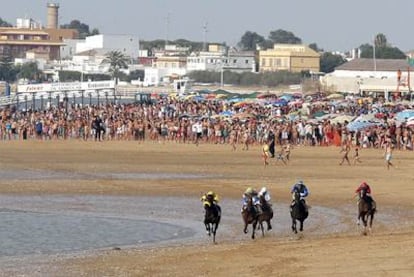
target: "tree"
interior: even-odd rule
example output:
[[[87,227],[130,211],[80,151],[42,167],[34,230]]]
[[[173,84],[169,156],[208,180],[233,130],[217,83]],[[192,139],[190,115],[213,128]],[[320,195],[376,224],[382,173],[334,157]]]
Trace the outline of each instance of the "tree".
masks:
[[[61,28],[64,29],[75,29],[78,31],[78,35],[80,39],[83,39],[88,36],[93,35],[99,34],[99,30],[95,28],[92,31],[92,33],[89,29],[89,25],[86,24],[79,21],[80,20],[74,19],[76,20],[73,20],[68,24],[61,25]]]
[[[340,55],[333,54],[329,52],[326,52],[322,54],[320,61],[320,68],[321,72],[329,73],[334,71],[335,67],[336,67],[346,62],[346,60]]]
[[[123,54],[119,51],[111,51],[106,54],[106,58],[101,62],[111,65],[109,71],[114,79],[116,84],[118,83],[118,80],[122,74],[121,73],[120,69],[124,68],[128,68],[127,61],[128,63],[128,58]]]
[[[390,46],[385,35],[381,33],[380,33],[375,36],[374,42],[375,48],[375,58],[382,59],[405,59],[406,57],[405,53],[400,50],[399,48]],[[361,54],[361,58],[368,58],[372,59],[374,55],[374,49],[372,45],[367,43],[360,46]]]
[[[96,28],[94,28],[91,32],[90,34],[92,35],[96,35],[100,34],[99,30]]]
[[[388,46],[386,47],[376,48],[375,51],[375,58],[380,59],[406,59],[406,54],[396,47],[392,47]],[[365,44],[360,46],[361,52],[361,58],[364,58],[373,59],[373,54],[374,56],[373,50],[373,46],[368,44]]]
[[[238,44],[239,47],[243,50],[256,50],[257,45],[258,45],[262,44],[265,40],[265,38],[255,32],[248,31],[244,33],[244,34],[241,38],[239,43]]]
[[[17,71],[15,67],[14,68],[12,58],[10,55],[6,55],[4,54],[0,56],[0,80],[8,82],[11,82],[16,80]]]
[[[69,82],[80,81],[82,73],[78,71],[70,71],[62,70],[58,72],[59,76],[59,81],[62,82]]]
[[[277,29],[279,30],[272,31],[270,32],[268,37],[273,43],[290,44],[301,44],[302,42],[302,40],[294,35],[292,32],[286,31],[287,30]]]
[[[21,79],[26,79],[30,81],[38,81],[40,78],[41,72],[38,68],[38,66],[36,62],[28,62],[30,63],[25,63],[20,66],[18,71],[17,77]]]
[[[4,21],[1,17],[0,19],[0,27],[12,27],[12,24],[8,23],[10,22]]]
[[[318,47],[317,43],[312,43],[307,46],[317,52],[324,52],[324,51],[323,49]]]
[[[133,70],[135,71],[131,71],[128,76],[128,81],[130,82],[132,80],[139,80],[143,81],[145,76],[145,74],[144,70]]]
[[[375,38],[374,43],[376,48],[384,48],[388,47],[387,39],[385,35],[381,33],[380,33],[375,36]]]

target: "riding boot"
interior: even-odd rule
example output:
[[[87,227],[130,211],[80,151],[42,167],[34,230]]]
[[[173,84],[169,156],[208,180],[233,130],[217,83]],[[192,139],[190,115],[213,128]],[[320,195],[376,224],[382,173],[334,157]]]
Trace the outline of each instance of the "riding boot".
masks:
[[[262,209],[260,205],[256,205],[257,214],[259,215],[263,213]]]
[[[305,209],[306,213],[308,213],[308,206],[305,201],[305,200],[302,199],[302,202]]]

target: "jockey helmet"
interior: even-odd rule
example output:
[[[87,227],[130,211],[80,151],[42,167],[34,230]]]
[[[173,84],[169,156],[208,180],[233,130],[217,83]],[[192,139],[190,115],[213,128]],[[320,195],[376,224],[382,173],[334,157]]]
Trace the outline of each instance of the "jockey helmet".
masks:
[[[266,187],[262,187],[259,193],[261,195],[265,194],[267,192],[267,188]]]
[[[365,182],[362,182],[360,186],[365,186],[365,187],[369,185],[364,181]]]
[[[253,193],[253,189],[250,187],[246,189],[245,194],[252,194]]]
[[[207,196],[214,196],[214,192],[213,191],[209,191],[207,194]]]

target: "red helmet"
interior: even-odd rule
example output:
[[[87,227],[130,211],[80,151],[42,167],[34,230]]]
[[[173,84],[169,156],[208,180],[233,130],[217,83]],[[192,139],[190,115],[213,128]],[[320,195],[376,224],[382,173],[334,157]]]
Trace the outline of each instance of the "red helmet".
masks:
[[[362,182],[360,186],[364,186],[365,187],[369,185],[364,181],[365,182]]]

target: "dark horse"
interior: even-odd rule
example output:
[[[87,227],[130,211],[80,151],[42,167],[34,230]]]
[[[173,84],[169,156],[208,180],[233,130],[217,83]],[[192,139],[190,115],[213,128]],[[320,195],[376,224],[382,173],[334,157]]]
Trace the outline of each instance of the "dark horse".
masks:
[[[255,237],[255,231],[258,221],[259,215],[254,206],[253,207],[252,199],[250,198],[247,203],[247,205],[243,206],[241,214],[245,225],[243,231],[246,235],[248,231],[247,228],[249,224],[252,224],[252,234],[251,238],[254,239]]]
[[[260,204],[262,209],[262,213],[258,216],[258,229],[261,229],[262,231],[262,236],[264,236],[264,233],[263,222],[266,222],[267,224],[267,230],[271,230],[272,228],[271,224],[271,220],[273,217],[273,210],[270,204],[265,200],[264,196],[260,196]]]
[[[358,204],[358,226],[360,223],[361,218],[363,223],[364,229],[364,234],[366,234],[366,230],[368,222],[368,218],[369,220],[369,231],[371,231],[374,215],[376,211],[376,204],[374,200],[369,196],[367,194],[366,190],[362,189],[359,196],[360,198]]]
[[[204,222],[206,229],[208,235],[211,236],[211,232],[213,235],[213,241],[215,244],[215,238],[217,229],[220,222],[221,216],[221,207],[218,205],[214,203],[206,201],[204,204],[205,214]]]
[[[308,212],[303,201],[300,199],[300,195],[299,191],[296,190],[294,193],[294,203],[290,210],[292,221],[292,231],[296,233],[297,233],[296,221],[298,220],[300,223],[300,227],[299,229],[302,233],[303,229],[303,224],[304,220],[308,217]]]

